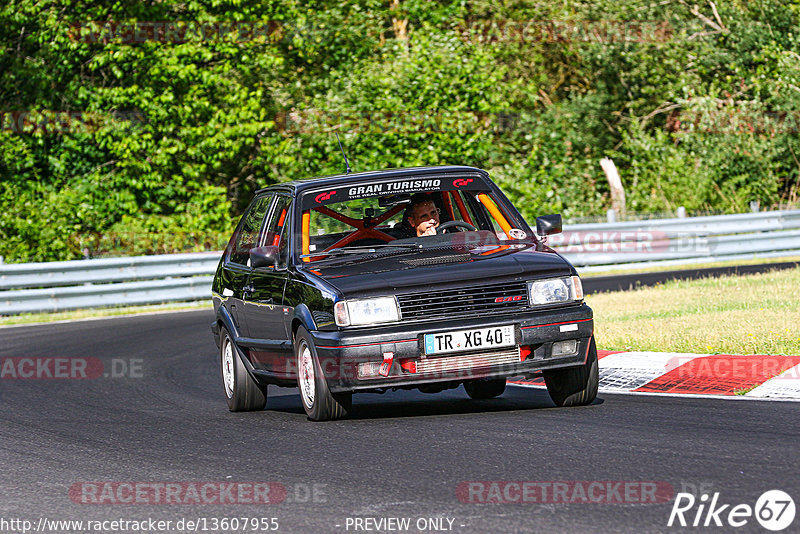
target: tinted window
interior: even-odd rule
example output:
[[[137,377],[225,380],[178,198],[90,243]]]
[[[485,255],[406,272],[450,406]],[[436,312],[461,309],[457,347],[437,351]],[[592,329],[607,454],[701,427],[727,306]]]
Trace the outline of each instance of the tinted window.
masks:
[[[274,195],[267,195],[258,198],[253,201],[243,217],[238,228],[229,257],[229,261],[243,265],[248,265],[250,249],[258,245],[259,239],[259,233],[268,208]]]

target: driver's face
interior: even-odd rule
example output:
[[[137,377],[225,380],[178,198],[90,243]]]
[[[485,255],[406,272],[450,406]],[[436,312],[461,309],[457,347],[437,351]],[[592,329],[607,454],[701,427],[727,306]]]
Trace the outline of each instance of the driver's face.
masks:
[[[418,204],[414,207],[411,215],[408,219],[411,226],[415,228],[418,237],[432,235],[436,235],[436,228],[440,225],[439,212],[432,200]]]

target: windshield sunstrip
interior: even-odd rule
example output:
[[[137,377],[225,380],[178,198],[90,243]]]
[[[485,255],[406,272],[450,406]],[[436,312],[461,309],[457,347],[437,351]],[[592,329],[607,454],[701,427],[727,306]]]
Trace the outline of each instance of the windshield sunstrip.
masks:
[[[324,190],[316,190],[305,194],[302,201],[302,209],[305,210],[345,201],[387,195],[463,190],[470,191],[488,191],[490,187],[480,174],[459,174],[457,175],[444,175],[415,177],[350,184],[337,187],[331,187]]]

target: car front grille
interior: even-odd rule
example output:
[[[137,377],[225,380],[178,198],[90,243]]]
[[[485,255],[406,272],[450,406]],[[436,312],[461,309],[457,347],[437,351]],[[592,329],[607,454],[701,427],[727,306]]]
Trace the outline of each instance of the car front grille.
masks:
[[[416,362],[416,373],[444,373],[456,371],[488,368],[502,365],[520,363],[520,350],[518,345],[514,347],[490,352],[485,352],[474,354],[469,354],[421,359]]]
[[[523,281],[432,291],[421,293],[405,295],[397,295],[403,319],[417,319],[446,318],[462,316],[472,316],[498,312],[523,310],[529,307],[527,291],[527,284]]]

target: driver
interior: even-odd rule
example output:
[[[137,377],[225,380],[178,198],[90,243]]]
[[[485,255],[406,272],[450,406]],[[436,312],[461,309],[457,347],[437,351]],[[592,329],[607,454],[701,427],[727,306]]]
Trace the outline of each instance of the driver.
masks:
[[[416,233],[417,237],[436,235],[436,229],[440,223],[440,214],[439,210],[429,196],[424,194],[416,194],[411,199],[411,203],[407,211],[408,215],[407,220],[411,227]]]

